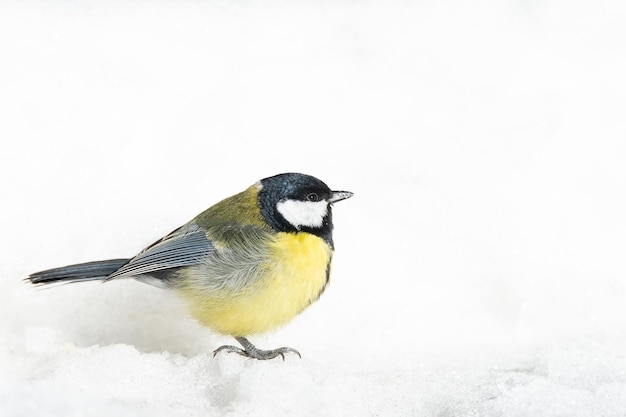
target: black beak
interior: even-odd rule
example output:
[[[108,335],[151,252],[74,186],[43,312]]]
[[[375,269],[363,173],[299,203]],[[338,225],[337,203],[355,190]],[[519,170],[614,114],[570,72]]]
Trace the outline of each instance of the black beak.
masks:
[[[331,204],[339,201],[347,199],[355,195],[351,192],[347,191],[332,191],[332,195],[330,199],[328,200]]]

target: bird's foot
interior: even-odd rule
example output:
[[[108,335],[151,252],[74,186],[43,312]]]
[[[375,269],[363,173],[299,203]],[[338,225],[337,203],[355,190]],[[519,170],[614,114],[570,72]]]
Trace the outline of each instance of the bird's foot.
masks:
[[[283,347],[271,350],[262,350],[257,348],[244,337],[236,337],[236,339],[243,347],[243,349],[232,345],[225,345],[218,348],[212,353],[214,357],[219,353],[223,351],[230,353],[236,353],[242,356],[259,360],[266,360],[273,359],[279,356],[284,360],[287,353],[293,353],[297,355],[301,358],[301,354],[295,349],[287,347]]]

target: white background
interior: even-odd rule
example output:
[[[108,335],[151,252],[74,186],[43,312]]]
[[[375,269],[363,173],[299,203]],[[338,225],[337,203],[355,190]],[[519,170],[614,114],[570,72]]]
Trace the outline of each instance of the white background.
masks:
[[[0,3],[0,360],[0,413],[4,416],[206,416],[210,415],[303,416],[623,416],[626,412],[626,195],[626,3],[619,1],[302,1],[6,1]],[[336,189],[352,190],[356,196],[334,207],[336,252],[331,285],[320,301],[282,330],[250,339],[260,347],[293,346],[304,356],[260,363],[231,355],[210,356],[213,349],[232,340],[212,334],[191,320],[172,294],[135,282],[92,283],[45,290],[32,290],[20,280],[36,270],[91,260],[128,257],[214,203],[267,176],[290,170],[314,174]]]

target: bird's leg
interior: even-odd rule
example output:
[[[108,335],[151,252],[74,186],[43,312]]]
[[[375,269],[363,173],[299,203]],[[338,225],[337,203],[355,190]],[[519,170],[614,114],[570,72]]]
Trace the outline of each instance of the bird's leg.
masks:
[[[243,347],[243,349],[235,346],[227,345],[222,346],[216,349],[213,353],[214,356],[223,351],[234,353],[250,358],[261,360],[266,360],[275,358],[279,356],[284,360],[284,353],[294,353],[300,357],[301,357],[300,353],[295,349],[284,347],[272,350],[262,350],[257,348],[244,337],[234,337]]]

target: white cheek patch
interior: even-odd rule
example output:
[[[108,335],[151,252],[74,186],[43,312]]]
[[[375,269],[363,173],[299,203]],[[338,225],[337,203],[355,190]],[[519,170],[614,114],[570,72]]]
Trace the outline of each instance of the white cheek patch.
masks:
[[[287,200],[277,203],[277,209],[282,216],[291,224],[298,229],[303,226],[307,227],[316,228],[321,227],[328,212],[328,202],[324,200],[317,202],[311,202],[292,200]]]

